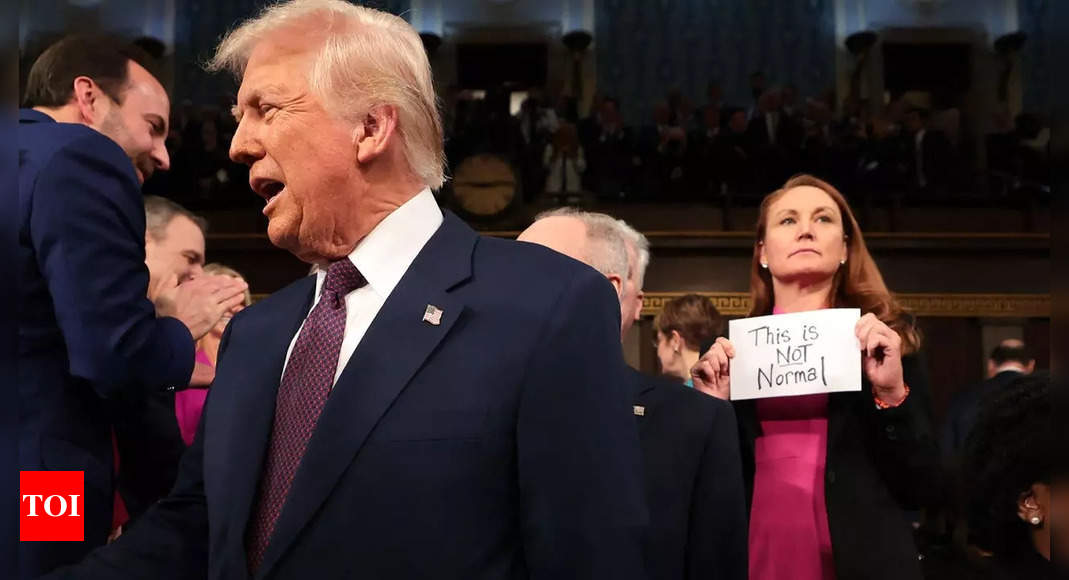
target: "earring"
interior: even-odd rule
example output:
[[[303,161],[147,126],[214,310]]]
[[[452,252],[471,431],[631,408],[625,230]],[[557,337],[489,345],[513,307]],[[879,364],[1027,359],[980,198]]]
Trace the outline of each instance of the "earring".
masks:
[[[762,261],[761,266],[763,269],[767,269],[768,268],[768,264],[763,262]]]
[[[1036,515],[1036,516],[1031,517],[1030,522],[1033,526],[1038,526],[1041,524],[1042,520],[1041,516]]]
[[[845,259],[844,259],[840,261],[840,265],[845,265],[846,261]]]

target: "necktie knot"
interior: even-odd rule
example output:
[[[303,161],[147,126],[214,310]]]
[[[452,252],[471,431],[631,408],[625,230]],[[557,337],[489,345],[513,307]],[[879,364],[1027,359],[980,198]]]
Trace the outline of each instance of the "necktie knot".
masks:
[[[347,257],[333,262],[329,265],[323,286],[323,291],[336,302],[352,291],[362,287],[368,283],[353,263]]]

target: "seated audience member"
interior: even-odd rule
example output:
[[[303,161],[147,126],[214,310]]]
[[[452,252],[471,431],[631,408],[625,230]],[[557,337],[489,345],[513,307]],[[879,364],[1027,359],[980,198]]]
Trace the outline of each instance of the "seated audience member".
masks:
[[[832,308],[860,308],[862,315],[855,328],[862,352],[862,391],[779,397],[735,402],[750,502],[749,551],[751,580],[812,579],[920,580],[922,573],[912,528],[905,512],[931,505],[941,497],[939,454],[930,428],[927,376],[918,353],[920,340],[912,318],[905,313],[886,286],[846,200],[832,185],[808,175],[799,175],[765,198],[760,208],[750,273],[752,306],[750,317]],[[731,396],[730,360],[736,352],[729,338],[719,338],[692,370],[696,389],[729,400]],[[858,357],[855,350],[842,356]]]
[[[662,373],[685,384],[689,387],[693,386],[690,370],[698,361],[704,348],[708,348],[723,332],[724,320],[709,298],[694,294],[689,294],[667,302],[654,320],[654,327],[656,334],[654,344]]]
[[[577,202],[583,191],[582,180],[582,175],[586,168],[586,162],[583,149],[579,142],[576,126],[568,122],[562,122],[553,137],[552,142],[547,145],[544,152],[543,163],[547,173],[545,191],[560,202],[562,199],[570,203]]]
[[[695,580],[713,578],[740,580],[747,578],[745,497],[738,446],[738,431],[731,405],[662,378],[626,368],[634,398],[634,412],[643,453],[644,477],[650,522],[644,539],[647,578],[660,580]],[[607,277],[617,290],[621,311],[621,340],[641,313],[643,279],[649,259],[648,240],[624,222],[605,215],[564,208],[543,214],[517,239],[541,244],[590,265]]]
[[[208,383],[179,391],[175,393],[174,409],[183,443],[188,447],[192,443],[207,394]],[[197,363],[211,369],[213,377],[217,359],[219,345],[227,325],[233,316],[251,304],[251,294],[246,289],[244,302],[231,308],[209,332],[198,340],[196,344]],[[220,275],[246,282],[238,272],[227,266],[215,262],[204,266],[203,271],[205,275]]]
[[[1045,580],[1058,577],[1051,562],[1053,553],[1069,554],[1069,536],[1065,527],[1069,519],[1069,466],[1056,460],[1065,454],[1059,448],[1055,435],[1051,382],[1047,375],[1020,376],[983,405],[973,430],[966,442],[963,460],[964,484],[960,492],[967,498],[967,511],[972,536],[978,548],[991,555],[983,560],[983,570],[976,578]]]
[[[1031,374],[1035,368],[1035,361],[1024,342],[1018,339],[1005,339],[991,353],[987,363],[987,379],[956,394],[949,407],[941,439],[941,447],[944,454],[949,457],[957,456],[962,450],[968,435],[974,424],[983,401],[1003,390],[1021,376]]]

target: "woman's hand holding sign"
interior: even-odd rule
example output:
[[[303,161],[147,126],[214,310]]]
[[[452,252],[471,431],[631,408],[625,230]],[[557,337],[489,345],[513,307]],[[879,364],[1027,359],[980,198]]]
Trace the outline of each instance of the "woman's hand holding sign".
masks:
[[[735,350],[730,340],[721,336],[691,369],[691,374],[695,388],[705,393],[724,400],[730,400],[730,359],[735,356]]]
[[[862,349],[862,367],[865,375],[873,386],[874,394],[879,400],[890,406],[897,406],[905,399],[907,392],[903,376],[902,361],[902,342],[898,333],[889,327],[871,312],[861,317],[856,326],[856,334]]]

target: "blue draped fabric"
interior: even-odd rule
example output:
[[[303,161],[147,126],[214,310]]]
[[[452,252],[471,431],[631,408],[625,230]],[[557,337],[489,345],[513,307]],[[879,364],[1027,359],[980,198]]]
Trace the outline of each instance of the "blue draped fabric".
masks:
[[[1045,113],[1050,110],[1052,103],[1050,92],[1051,76],[1049,50],[1053,38],[1047,38],[1052,31],[1047,21],[1049,17],[1051,0],[1018,0],[1018,13],[1020,29],[1029,36],[1022,51],[1020,62],[1023,86],[1023,110],[1027,112]]]
[[[814,96],[835,85],[835,48],[833,0],[623,0],[596,0],[596,20],[595,43],[599,92],[619,98],[628,122],[650,122],[652,103],[664,96],[670,87],[677,87],[697,105],[704,104],[706,83],[716,79],[724,90],[724,103],[746,106],[753,101],[749,93],[749,74],[755,71],[763,71],[768,86],[792,83],[798,87],[800,96]]]
[[[264,6],[273,3],[266,0],[188,0],[177,3],[176,12],[175,33],[176,43],[175,52],[176,60],[174,102],[189,99],[198,104],[219,104],[222,97],[227,95],[232,96],[236,91],[236,84],[226,74],[208,74],[203,69],[203,64],[210,58],[215,47],[224,34],[243,20],[258,13]],[[401,15],[410,9],[410,0],[363,0],[358,3]]]

